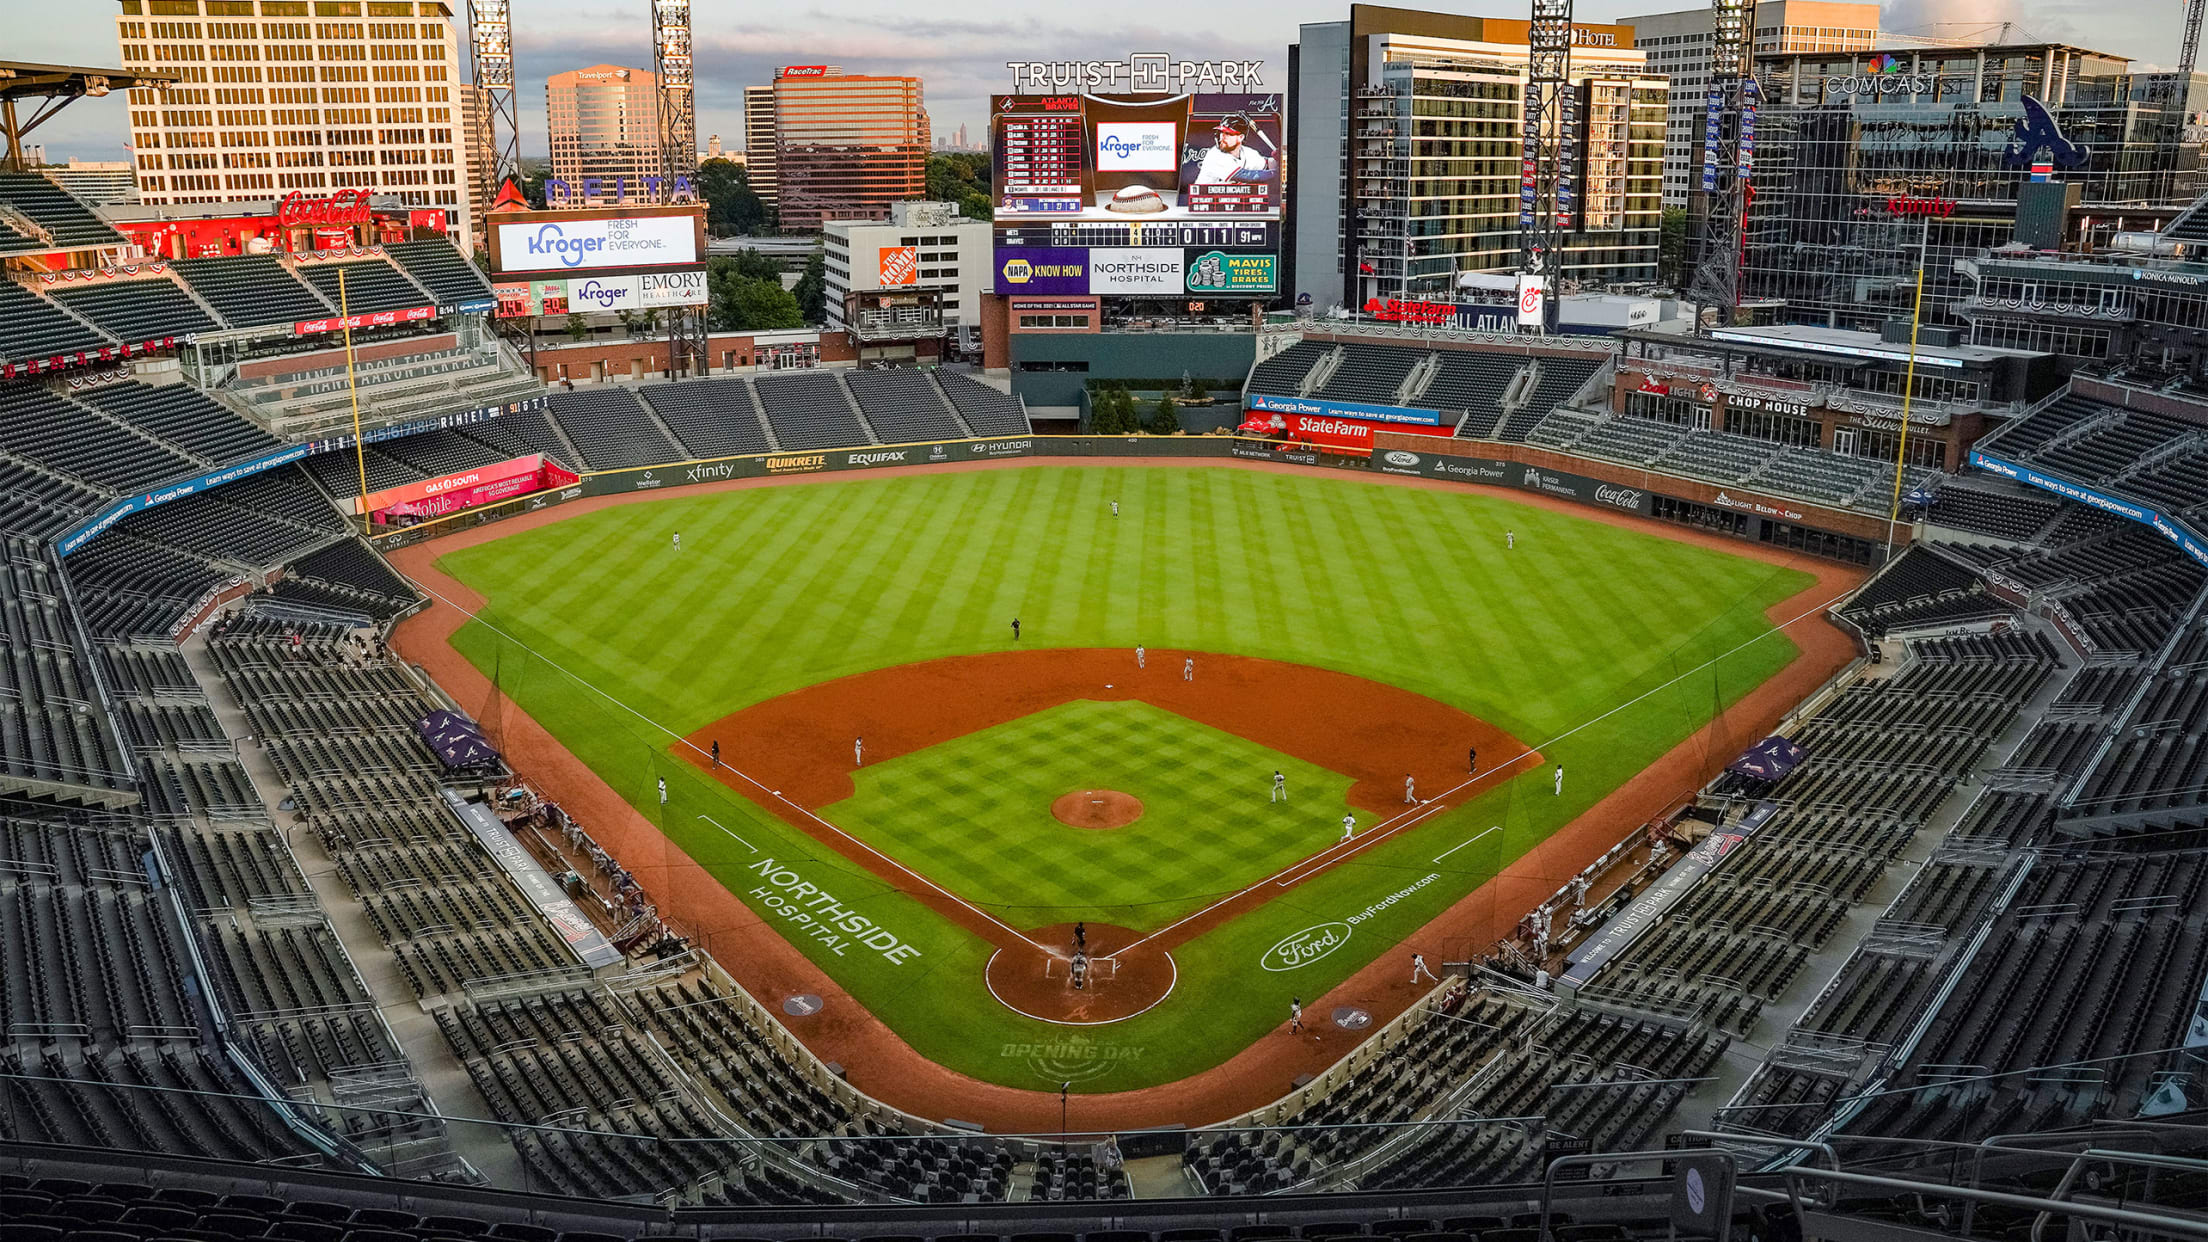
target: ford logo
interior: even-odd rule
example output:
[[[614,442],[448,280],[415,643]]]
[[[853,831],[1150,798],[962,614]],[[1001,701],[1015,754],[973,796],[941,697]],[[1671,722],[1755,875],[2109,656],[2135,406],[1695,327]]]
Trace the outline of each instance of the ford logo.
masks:
[[[1386,453],[1384,460],[1389,464],[1401,466],[1414,466],[1419,464],[1420,458],[1416,454],[1400,450],[1391,450]]]
[[[1282,972],[1295,970],[1330,955],[1349,941],[1353,930],[1347,923],[1336,921],[1311,926],[1283,938],[1264,952],[1259,963],[1267,971]]]

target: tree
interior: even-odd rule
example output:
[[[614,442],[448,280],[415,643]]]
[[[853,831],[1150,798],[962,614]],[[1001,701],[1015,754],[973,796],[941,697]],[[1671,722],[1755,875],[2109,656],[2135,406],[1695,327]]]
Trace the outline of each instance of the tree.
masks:
[[[635,312],[627,307],[617,311],[617,319],[627,335],[634,337],[636,330],[636,319]]]
[[[1201,402],[1208,402],[1209,398],[1208,386],[1202,378],[1196,377],[1189,379],[1187,386],[1187,395],[1192,403]]]
[[[748,281],[740,285],[734,296],[735,329],[741,331],[763,331],[803,328],[806,322],[793,295],[774,281]]]
[[[660,330],[662,313],[660,308],[649,308],[643,311],[640,322],[643,329],[647,334],[655,334]]]
[[[1115,383],[1109,383],[1097,389],[1092,396],[1091,430],[1093,434],[1104,435],[1130,434],[1138,429],[1133,414],[1131,395],[1122,387]]]
[[[707,230],[715,236],[749,236],[773,231],[774,214],[751,186],[747,169],[726,158],[708,159],[699,165],[696,182],[699,197],[707,203]]]
[[[590,334],[590,328],[583,315],[579,313],[570,313],[567,319],[565,330],[566,334],[571,340],[579,342],[585,340]]]
[[[1659,281],[1674,288],[1682,287],[1687,278],[1687,210],[1682,207],[1667,207],[1662,210],[1660,222]]]
[[[825,263],[823,251],[815,250],[808,260],[806,267],[793,292],[806,324],[818,325],[825,323]]]
[[[989,220],[993,219],[994,201],[988,193],[977,191],[966,194],[959,200],[961,216],[968,219]]]
[[[990,157],[983,153],[953,152],[930,154],[926,166],[926,193],[929,200],[938,201],[961,202],[970,194],[979,193],[987,199],[991,178]]]
[[[1159,435],[1172,435],[1182,430],[1176,405],[1171,395],[1167,394],[1161,396],[1157,403],[1148,427],[1151,433]]]

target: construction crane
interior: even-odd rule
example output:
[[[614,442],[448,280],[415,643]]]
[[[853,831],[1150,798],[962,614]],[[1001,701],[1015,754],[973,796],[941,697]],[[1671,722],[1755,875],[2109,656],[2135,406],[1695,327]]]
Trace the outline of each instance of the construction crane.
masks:
[[[1754,0],[1712,0],[1713,25],[1700,189],[1705,208],[1695,269],[1689,283],[1688,298],[1695,308],[1697,327],[1730,326],[1740,301],[1740,282],[1747,212],[1752,196],[1755,120],[1758,97],[1752,62]]]
[[[2185,25],[2177,72],[2176,91],[2181,107],[2189,95],[2190,80],[2195,68],[2204,14],[2204,8],[2208,8],[2208,0],[2186,0]]]
[[[1562,236],[1570,221],[1572,196],[1572,132],[1577,112],[1569,81],[1573,0],[1532,0],[1529,40],[1529,69],[1525,92],[1519,224],[1521,272],[1537,277],[1544,291],[1541,302],[1545,321],[1552,313],[1562,255]]]

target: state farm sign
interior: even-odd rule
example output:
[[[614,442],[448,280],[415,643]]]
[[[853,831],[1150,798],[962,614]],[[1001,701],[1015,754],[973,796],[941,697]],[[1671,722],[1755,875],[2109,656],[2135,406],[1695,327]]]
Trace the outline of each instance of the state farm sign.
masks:
[[[286,226],[337,226],[367,223],[371,219],[370,190],[339,190],[328,197],[308,198],[298,191],[291,192],[279,204],[277,213],[280,224]]]

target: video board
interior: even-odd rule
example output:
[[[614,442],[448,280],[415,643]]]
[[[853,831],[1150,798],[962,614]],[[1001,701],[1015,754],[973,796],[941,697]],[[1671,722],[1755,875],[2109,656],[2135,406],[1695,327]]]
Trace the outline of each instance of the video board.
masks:
[[[1278,94],[1202,93],[1173,96],[1050,94],[1001,95],[991,98],[997,293],[1087,293],[1148,298],[1269,297],[1279,291],[1280,222],[1287,178],[1281,98]]]

